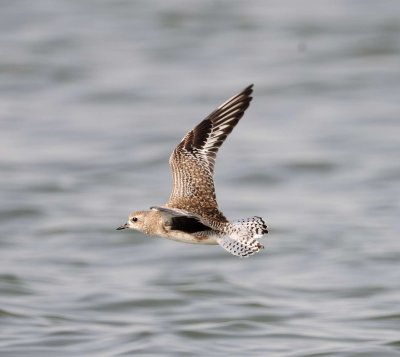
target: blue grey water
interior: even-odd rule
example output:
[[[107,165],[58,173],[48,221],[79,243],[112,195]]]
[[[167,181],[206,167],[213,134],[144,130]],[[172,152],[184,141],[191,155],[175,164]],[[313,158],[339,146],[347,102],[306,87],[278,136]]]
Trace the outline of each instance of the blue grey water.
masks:
[[[141,1],[45,0],[41,1],[1,1],[0,17],[0,356],[400,356],[400,1],[377,1]],[[148,237],[139,233],[114,230],[126,220],[129,211],[165,203],[171,189],[168,156],[183,135],[221,103],[252,82],[255,86],[254,100],[246,115],[221,149],[216,166],[216,187],[221,210],[231,219],[259,215],[267,220],[271,233],[262,241],[267,249],[249,259],[238,259],[216,246],[196,246]]]

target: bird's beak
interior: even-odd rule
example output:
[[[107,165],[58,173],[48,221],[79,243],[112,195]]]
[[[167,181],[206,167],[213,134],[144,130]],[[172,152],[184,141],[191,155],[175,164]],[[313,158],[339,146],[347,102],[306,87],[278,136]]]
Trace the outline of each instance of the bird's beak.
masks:
[[[115,229],[118,230],[122,230],[128,228],[128,223],[126,223],[122,225]]]

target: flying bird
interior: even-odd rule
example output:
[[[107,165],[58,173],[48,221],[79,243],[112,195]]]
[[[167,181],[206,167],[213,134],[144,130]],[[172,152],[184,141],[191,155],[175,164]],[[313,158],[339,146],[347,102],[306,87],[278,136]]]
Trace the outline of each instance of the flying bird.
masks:
[[[219,245],[235,256],[246,257],[260,251],[264,247],[257,240],[267,233],[267,225],[261,217],[256,216],[244,219],[229,221],[219,209],[216,198],[213,175],[217,152],[227,137],[242,117],[252,99],[253,85],[250,85],[239,93],[226,101],[221,105],[189,132],[185,136],[172,153],[169,160],[173,179],[172,192],[166,205],[150,207],[150,210],[132,212],[129,216],[128,221],[116,230],[133,229],[149,235],[159,236],[180,242],[198,244]]]

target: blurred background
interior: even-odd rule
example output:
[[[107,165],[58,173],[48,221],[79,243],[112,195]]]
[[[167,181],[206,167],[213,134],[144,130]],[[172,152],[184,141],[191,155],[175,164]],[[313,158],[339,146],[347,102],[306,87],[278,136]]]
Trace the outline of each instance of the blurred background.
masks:
[[[400,1],[210,1],[110,1],[76,0],[10,1],[1,1],[0,26],[0,355],[4,356],[122,356],[126,355],[195,356],[394,356],[400,355],[400,162]],[[217,106],[252,82],[255,86],[254,99],[245,116],[221,149],[216,166],[216,187],[221,210],[231,219],[260,215],[267,220],[270,232],[263,240],[266,250],[248,259],[238,259],[216,246],[193,246],[145,236],[137,232],[115,231],[131,211],[165,203],[171,188],[168,156],[183,136]]]

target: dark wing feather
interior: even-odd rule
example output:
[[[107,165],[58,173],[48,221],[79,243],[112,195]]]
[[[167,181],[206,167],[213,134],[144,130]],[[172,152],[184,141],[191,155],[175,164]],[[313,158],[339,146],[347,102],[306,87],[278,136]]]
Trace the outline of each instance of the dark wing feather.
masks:
[[[219,211],[216,199],[213,177],[215,162],[217,153],[222,144],[241,118],[250,104],[253,85],[250,85],[238,94],[228,100],[220,106],[185,136],[173,152],[170,158],[170,163],[173,179],[173,189],[167,206],[185,210],[211,219],[226,220],[222,213]]]
[[[182,147],[193,155],[201,156],[207,159],[208,169],[213,173],[217,153],[222,144],[241,118],[248,107],[252,99],[251,95],[253,91],[251,84],[241,92],[228,100],[220,106],[185,136],[177,148],[178,150]]]
[[[198,219],[183,216],[181,217],[172,217],[171,220],[171,230],[177,230],[182,231],[188,233],[192,233],[211,230],[211,228],[203,224],[197,220]]]

